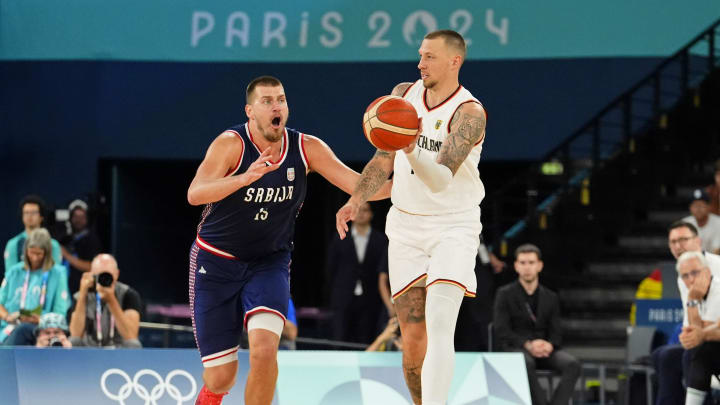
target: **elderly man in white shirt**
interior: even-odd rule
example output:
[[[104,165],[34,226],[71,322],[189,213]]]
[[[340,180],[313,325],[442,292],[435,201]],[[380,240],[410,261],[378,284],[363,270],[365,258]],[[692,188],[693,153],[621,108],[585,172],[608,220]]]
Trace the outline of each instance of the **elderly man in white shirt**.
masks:
[[[681,254],[676,265],[678,276],[685,288],[680,290],[685,310],[683,331],[680,336],[680,341],[686,351],[684,360],[687,390],[685,405],[702,405],[709,391],[712,375],[720,373],[720,315],[720,278],[712,276],[708,261],[702,252],[688,251]]]

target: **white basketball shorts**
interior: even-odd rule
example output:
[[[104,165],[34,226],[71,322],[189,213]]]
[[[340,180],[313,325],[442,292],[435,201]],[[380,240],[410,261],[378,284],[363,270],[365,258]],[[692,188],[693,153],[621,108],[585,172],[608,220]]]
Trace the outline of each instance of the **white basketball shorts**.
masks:
[[[482,228],[479,208],[459,213],[427,216],[410,214],[392,206],[388,214],[386,224],[386,233],[389,239],[388,256],[389,276],[393,300],[411,288],[426,286],[439,282],[453,284],[463,289],[466,296],[475,297],[477,283],[474,270],[480,235]]]

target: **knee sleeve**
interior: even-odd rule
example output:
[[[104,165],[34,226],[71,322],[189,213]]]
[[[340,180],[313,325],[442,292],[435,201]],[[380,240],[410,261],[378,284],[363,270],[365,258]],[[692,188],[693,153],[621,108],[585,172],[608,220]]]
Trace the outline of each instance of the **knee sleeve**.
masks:
[[[452,284],[437,283],[428,287],[427,291],[425,312],[427,333],[427,350],[422,369],[422,375],[421,379],[423,403],[432,404],[444,404],[447,400],[454,369],[454,334],[457,317],[464,295],[464,290]]]
[[[284,326],[284,320],[279,316],[273,313],[263,312],[259,312],[251,316],[248,321],[247,326],[248,331],[255,329],[263,329],[268,330],[274,333],[281,338],[282,331]]]

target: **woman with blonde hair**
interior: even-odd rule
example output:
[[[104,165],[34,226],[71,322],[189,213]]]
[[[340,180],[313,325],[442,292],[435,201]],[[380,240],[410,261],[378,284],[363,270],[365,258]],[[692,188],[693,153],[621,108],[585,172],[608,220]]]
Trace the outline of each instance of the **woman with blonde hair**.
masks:
[[[23,261],[18,263],[6,270],[5,278],[0,286],[0,342],[6,345],[27,344],[32,344],[34,339],[34,328],[38,323],[41,315],[47,313],[57,313],[65,316],[70,306],[71,302],[68,290],[67,273],[66,268],[53,260],[51,238],[49,232],[43,228],[39,228],[29,233],[23,249]]]

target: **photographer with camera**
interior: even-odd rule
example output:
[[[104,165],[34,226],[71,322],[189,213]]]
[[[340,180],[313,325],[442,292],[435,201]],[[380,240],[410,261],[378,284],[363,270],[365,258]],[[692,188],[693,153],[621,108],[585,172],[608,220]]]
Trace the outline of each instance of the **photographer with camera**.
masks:
[[[134,289],[125,284],[118,281],[119,271],[117,263],[113,256],[109,254],[100,254],[92,260],[90,273],[84,273],[80,281],[79,291],[75,295],[75,305],[71,311],[70,324],[70,339],[73,346],[140,348],[143,347],[138,339],[140,316],[142,309],[140,296]]]
[[[35,347],[49,347],[53,348],[58,347],[71,348],[72,344],[68,338],[68,326],[64,315],[53,313],[46,313],[41,316],[38,326],[35,329],[36,342]]]

